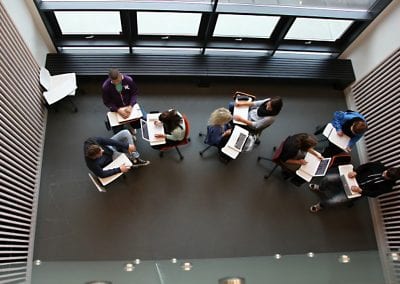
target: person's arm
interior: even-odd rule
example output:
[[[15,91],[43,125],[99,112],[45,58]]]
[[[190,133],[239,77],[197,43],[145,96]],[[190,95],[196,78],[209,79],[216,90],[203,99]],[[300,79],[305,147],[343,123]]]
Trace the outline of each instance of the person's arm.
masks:
[[[316,157],[321,160],[324,158],[319,152],[312,148],[308,149],[308,152]]]
[[[130,102],[130,106],[133,107],[137,102],[137,100],[139,93],[136,83],[134,82],[132,78],[130,78],[128,86],[129,86],[129,92],[131,97]]]
[[[109,82],[108,84],[107,81],[103,84],[102,89],[102,96],[104,105],[109,108],[109,110],[113,112],[117,112],[118,110],[118,108],[112,98],[112,90],[110,89]]]
[[[107,138],[97,137],[99,138],[96,138],[98,144],[103,147],[109,146],[113,146],[117,148],[118,150],[122,151],[129,152],[129,146],[131,146],[127,143],[124,143],[113,139]]]
[[[289,159],[285,161],[285,163],[290,164],[299,165],[303,165],[308,164],[306,163],[308,162],[303,159]]]
[[[250,101],[238,101],[236,102],[235,103],[235,107],[239,107],[246,106],[250,107],[254,106],[254,102]]]
[[[342,132],[342,126],[345,121],[345,112],[341,111],[336,111],[332,120],[331,123],[338,133],[338,134]]]
[[[185,135],[185,129],[183,129],[179,127],[178,127],[174,129],[171,134],[166,134],[165,137],[167,140],[174,141],[180,141],[184,139]]]
[[[103,178],[108,177],[121,172],[121,170],[120,168],[116,168],[105,170],[95,161],[97,160],[90,160],[88,157],[87,160],[87,165],[90,170],[98,177]]]
[[[351,138],[348,144],[347,148],[351,149],[356,143],[357,142],[361,139],[363,135],[355,135],[355,136]]]

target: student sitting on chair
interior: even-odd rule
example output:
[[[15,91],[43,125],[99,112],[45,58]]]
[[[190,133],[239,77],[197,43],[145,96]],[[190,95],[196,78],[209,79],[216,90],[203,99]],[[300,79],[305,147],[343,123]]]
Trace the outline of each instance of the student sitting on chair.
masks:
[[[347,152],[350,152],[352,147],[354,146],[359,139],[363,136],[367,129],[367,123],[363,115],[354,111],[349,110],[345,111],[336,111],[332,120],[331,123],[339,136],[346,135],[351,138],[346,149]],[[333,156],[344,151],[329,141],[329,145],[324,152],[324,156],[329,157]],[[315,132],[316,135],[323,132],[323,128]]]
[[[110,112],[117,112],[124,118],[128,118],[132,110],[133,106],[137,103],[137,99],[139,92],[137,86],[131,77],[125,74],[120,73],[118,69],[113,68],[109,70],[109,78],[103,83],[102,88],[103,95],[102,96],[104,105],[109,108]],[[140,128],[140,124],[139,120],[135,120],[130,123],[133,129]],[[124,128],[123,124],[122,126],[116,126],[114,131],[118,131]],[[145,115],[144,109],[142,112]]]
[[[400,168],[391,167],[391,168],[386,167],[380,162],[370,162],[360,166],[353,171],[348,173],[348,178],[352,179],[355,178],[357,182],[358,186],[352,186],[349,190],[361,194],[361,196],[376,197],[382,194],[390,192],[394,190],[393,187],[395,186],[396,180],[400,179]],[[319,211],[327,207],[346,203],[350,201],[345,193],[342,181],[338,172],[334,172],[327,175],[323,178],[319,184],[309,184],[310,189],[315,192],[320,196],[320,202],[310,207],[310,211],[314,213]]]
[[[232,115],[228,109],[224,108],[218,108],[211,113],[208,123],[207,130],[207,134],[204,143],[217,147],[220,158],[225,162],[229,161],[231,159],[227,155],[223,154],[221,150],[226,144],[232,132],[230,123],[232,120]]]
[[[274,122],[276,117],[280,112],[283,104],[281,98],[277,96],[262,100],[251,101],[247,101],[229,102],[229,110],[233,113],[234,106],[248,106],[249,108],[248,117],[242,117],[238,115],[234,115],[234,120],[240,121],[245,124],[247,129],[254,134],[256,134],[259,136],[262,131],[263,130],[268,127]]]
[[[158,149],[171,145],[172,146],[185,139],[186,128],[185,127],[185,123],[182,116],[178,111],[174,109],[170,109],[170,110],[162,112],[159,116],[159,121],[154,122],[163,125],[165,134],[155,134],[156,138],[166,138],[166,144],[152,146],[153,148]]]
[[[133,167],[146,166],[151,162],[140,159],[131,135],[128,130],[122,130],[110,138],[94,137],[87,139],[84,143],[84,148],[85,160],[88,167],[97,177],[104,178],[121,172],[125,173],[130,169],[124,165],[122,165],[118,168],[103,170],[103,168],[109,164],[121,153],[128,153],[128,158],[132,161]]]
[[[300,133],[290,136],[286,139],[281,152],[280,159],[283,164],[288,171],[294,172],[302,166],[300,165],[305,165],[307,163],[304,159],[307,152],[314,155],[319,159],[323,159],[322,155],[318,152],[313,149],[317,144],[316,138],[312,135],[305,133]]]

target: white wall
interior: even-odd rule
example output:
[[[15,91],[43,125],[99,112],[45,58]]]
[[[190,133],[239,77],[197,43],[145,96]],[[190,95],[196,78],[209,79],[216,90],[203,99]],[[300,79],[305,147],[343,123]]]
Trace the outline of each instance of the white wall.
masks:
[[[354,70],[357,82],[370,72],[378,65],[392,54],[397,49],[400,47],[400,0],[394,0],[379,16],[352,44],[342,55],[341,58],[347,59],[351,59],[353,64]]]
[[[56,52],[51,40],[43,23],[33,1],[35,0],[0,0],[12,19],[14,23],[39,65],[44,65],[47,53],[52,53]]]

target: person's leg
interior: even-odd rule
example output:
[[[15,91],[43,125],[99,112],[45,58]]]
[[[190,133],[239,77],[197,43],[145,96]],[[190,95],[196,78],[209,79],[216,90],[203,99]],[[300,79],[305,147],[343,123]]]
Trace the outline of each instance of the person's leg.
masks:
[[[111,139],[124,143],[132,144],[134,145],[133,137],[129,131],[130,130],[124,129],[111,137]],[[140,157],[140,154],[136,151],[129,154],[127,155],[130,156],[134,159],[136,159]],[[115,147],[113,150],[116,151]],[[128,153],[127,151],[124,153]]]

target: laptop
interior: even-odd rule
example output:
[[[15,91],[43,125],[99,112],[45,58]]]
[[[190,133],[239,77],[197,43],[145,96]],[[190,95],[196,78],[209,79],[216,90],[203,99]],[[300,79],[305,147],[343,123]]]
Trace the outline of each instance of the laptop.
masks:
[[[140,119],[141,131],[143,140],[148,141],[150,141],[149,136],[148,128],[147,125],[147,121],[146,121],[142,119]]]
[[[156,139],[155,134],[164,134],[164,129],[162,125],[158,126],[154,124],[155,119],[152,119],[148,121],[141,119],[140,120],[142,136],[143,140],[148,141],[152,146],[155,145],[159,145],[167,143],[165,138],[157,138]]]
[[[322,160],[321,160],[315,172],[314,176],[325,176],[326,173],[328,169],[331,159],[332,158],[326,158]]]
[[[352,186],[358,186],[357,180],[354,178],[348,178],[348,173],[353,170],[353,166],[350,164],[346,165],[340,165],[338,168],[340,176],[343,186],[343,188],[348,199],[359,197],[361,196],[361,194],[357,192],[353,192],[351,189]]]
[[[239,154],[242,150],[246,142],[248,135],[249,137],[249,132],[246,130],[238,126],[235,126],[231,135],[226,145],[221,149],[223,153],[234,159],[236,159]]]

